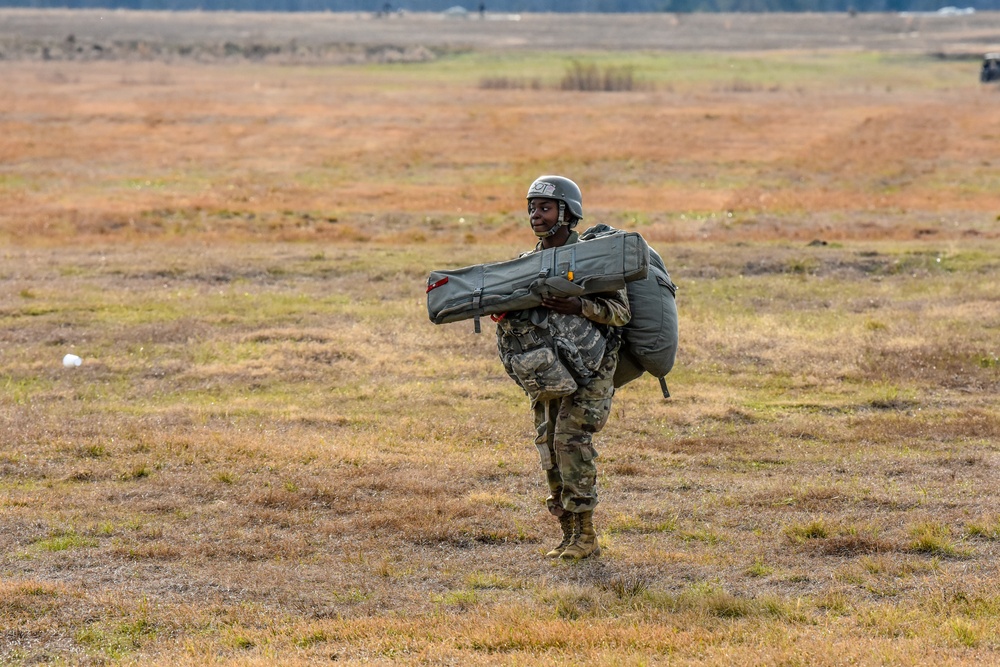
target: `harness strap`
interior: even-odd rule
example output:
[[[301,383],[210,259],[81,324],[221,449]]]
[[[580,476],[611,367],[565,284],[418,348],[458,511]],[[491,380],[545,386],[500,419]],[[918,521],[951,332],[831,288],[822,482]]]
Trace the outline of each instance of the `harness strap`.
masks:
[[[666,399],[670,399],[670,394],[664,377],[658,377],[663,397]]]
[[[473,292],[472,299],[472,307],[476,313],[474,316],[474,333],[478,334],[481,333],[480,316],[479,310],[485,281],[485,270],[483,266],[479,266],[478,279],[479,287]]]

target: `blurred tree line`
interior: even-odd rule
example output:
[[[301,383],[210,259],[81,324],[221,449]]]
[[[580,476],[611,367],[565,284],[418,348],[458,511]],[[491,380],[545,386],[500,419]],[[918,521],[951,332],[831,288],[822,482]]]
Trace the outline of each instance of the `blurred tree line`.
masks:
[[[424,12],[440,12],[458,6],[474,14],[479,11],[512,13],[529,12],[556,12],[561,13],[584,12],[609,13],[662,12],[679,13],[700,12],[860,12],[936,11],[947,5],[947,1],[937,0],[483,0],[355,0],[0,0],[0,6],[43,8],[119,8],[139,10],[200,10],[304,12],[369,12],[382,15],[401,11]],[[960,5],[960,9],[1000,10],[1000,0],[975,0],[970,3]]]

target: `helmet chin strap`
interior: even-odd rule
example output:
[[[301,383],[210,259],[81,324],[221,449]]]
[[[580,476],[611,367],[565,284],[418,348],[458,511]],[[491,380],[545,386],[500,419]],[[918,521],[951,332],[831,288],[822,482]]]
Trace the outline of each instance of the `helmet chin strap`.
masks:
[[[556,234],[563,225],[567,224],[564,218],[565,208],[565,204],[563,201],[559,201],[559,215],[556,223],[548,230],[544,232],[535,231],[536,238],[543,239],[548,238]]]

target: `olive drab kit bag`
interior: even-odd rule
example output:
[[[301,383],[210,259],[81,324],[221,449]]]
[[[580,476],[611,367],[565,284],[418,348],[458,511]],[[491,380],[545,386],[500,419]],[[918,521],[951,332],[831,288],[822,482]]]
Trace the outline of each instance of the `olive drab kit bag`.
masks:
[[[603,224],[589,228],[576,243],[529,253],[516,259],[430,272],[427,283],[428,318],[437,325],[473,318],[476,333],[480,333],[480,316],[489,315],[501,326],[500,357],[508,374],[522,387],[533,401],[544,401],[570,394],[587,381],[604,356],[606,342],[593,321],[536,309],[544,296],[576,296],[627,289],[632,318],[622,331],[622,344],[614,384],[617,388],[648,372],[659,379],[664,397],[669,397],[664,377],[673,367],[678,335],[675,289],[661,258],[638,233],[618,230]]]
[[[586,243],[580,242],[527,254],[515,259],[451,270],[433,271],[428,278],[427,303],[430,320],[436,325],[474,318],[478,334],[480,316],[533,308],[540,305],[543,296],[554,295],[567,297],[620,290],[628,282],[644,278],[647,274],[649,257],[648,245],[640,235],[635,233],[621,233],[602,237]]]

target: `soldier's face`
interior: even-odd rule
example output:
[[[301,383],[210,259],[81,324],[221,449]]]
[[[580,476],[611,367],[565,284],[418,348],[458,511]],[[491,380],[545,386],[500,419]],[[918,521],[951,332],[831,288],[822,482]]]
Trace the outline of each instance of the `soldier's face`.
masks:
[[[551,229],[558,223],[559,213],[559,204],[558,200],[543,198],[531,198],[528,203],[528,210],[530,223],[533,230],[536,234],[548,232]]]

